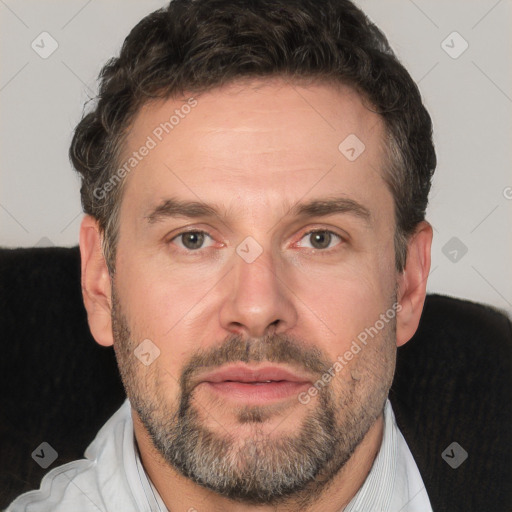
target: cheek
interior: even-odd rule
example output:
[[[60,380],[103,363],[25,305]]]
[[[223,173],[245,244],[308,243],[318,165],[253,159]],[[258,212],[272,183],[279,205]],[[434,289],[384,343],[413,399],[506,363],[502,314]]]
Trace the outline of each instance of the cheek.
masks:
[[[349,401],[358,400],[363,404],[370,398],[364,398],[372,395],[372,400],[384,400],[393,378],[396,356],[396,347],[393,341],[393,323],[391,322],[383,328],[376,331],[360,331],[367,335],[363,344],[357,336],[352,339],[349,345],[344,347],[344,351],[332,358],[340,364],[334,366],[335,376],[332,381],[332,392],[347,406]]]
[[[182,327],[183,321],[201,301],[209,284],[205,279],[204,273],[192,272],[192,266],[180,270],[159,264],[159,259],[143,258],[137,258],[135,255],[129,259],[127,257],[117,269],[119,287],[126,313],[135,332],[145,337],[161,340],[168,339],[173,332],[179,331]],[[210,278],[213,282],[214,276],[210,274]]]
[[[388,306],[389,296],[389,280],[380,274],[380,269],[374,265],[354,266],[348,267],[342,267],[338,270],[331,268],[321,272],[305,273],[295,279],[292,287],[307,309],[314,312],[318,318],[324,322],[338,342],[348,342],[362,330],[375,322]]]

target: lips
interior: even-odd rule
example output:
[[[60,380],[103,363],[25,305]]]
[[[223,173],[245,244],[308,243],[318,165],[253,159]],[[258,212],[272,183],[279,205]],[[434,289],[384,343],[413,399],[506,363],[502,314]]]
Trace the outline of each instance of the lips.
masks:
[[[254,384],[284,381],[298,383],[306,383],[311,382],[306,376],[299,375],[281,367],[273,366],[268,366],[260,368],[251,368],[247,366],[238,365],[226,368],[205,374],[200,380],[203,382],[218,383],[231,381],[232,382],[249,383]]]
[[[255,405],[268,405],[285,400],[289,401],[294,399],[299,393],[312,385],[309,377],[279,366],[250,367],[242,364],[238,364],[219,369],[202,375],[197,382],[197,386],[231,403],[248,406]]]

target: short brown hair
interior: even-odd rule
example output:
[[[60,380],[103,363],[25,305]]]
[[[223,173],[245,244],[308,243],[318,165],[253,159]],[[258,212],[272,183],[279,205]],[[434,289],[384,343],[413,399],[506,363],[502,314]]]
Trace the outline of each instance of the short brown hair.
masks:
[[[154,12],[139,22],[124,41],[119,57],[111,59],[101,71],[99,93],[94,109],[85,115],[76,128],[70,149],[70,159],[82,178],[81,198],[84,211],[97,219],[103,235],[103,249],[110,272],[114,273],[122,183],[107,194],[97,193],[113,176],[117,169],[122,142],[138,109],[150,99],[175,97],[186,92],[201,93],[240,79],[280,77],[294,81],[307,79],[351,85],[384,120],[387,134],[386,146],[387,164],[383,170],[383,176],[394,198],[396,226],[395,233],[396,269],[401,272],[405,266],[408,238],[425,216],[432,176],[436,165],[431,119],[423,104],[416,84],[395,56],[382,32],[349,0],[172,0],[168,7]]]

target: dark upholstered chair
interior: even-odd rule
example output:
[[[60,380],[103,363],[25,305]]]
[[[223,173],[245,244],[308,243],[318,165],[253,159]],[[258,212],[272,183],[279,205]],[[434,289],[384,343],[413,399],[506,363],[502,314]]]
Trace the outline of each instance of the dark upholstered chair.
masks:
[[[125,398],[112,349],[98,346],[89,332],[80,289],[79,250],[72,248],[0,249],[0,332],[2,336],[0,359],[0,510],[19,494],[38,487],[44,474],[55,466],[83,457],[83,451],[103,424],[121,404]],[[419,329],[413,339],[399,350],[396,374],[390,396],[398,423],[412,451],[425,483],[435,512],[491,512],[512,510],[512,327],[506,315],[490,307],[444,296],[428,295]],[[47,470],[42,469],[31,457],[32,452],[45,440],[58,452],[58,458]],[[456,442],[468,452],[468,459],[455,470],[440,456],[452,442]]]

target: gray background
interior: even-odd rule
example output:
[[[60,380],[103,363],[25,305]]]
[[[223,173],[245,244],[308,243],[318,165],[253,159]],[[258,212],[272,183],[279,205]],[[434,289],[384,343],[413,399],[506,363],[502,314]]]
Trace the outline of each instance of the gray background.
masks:
[[[433,119],[438,162],[427,217],[435,229],[428,290],[488,303],[512,313],[512,153],[512,99],[511,32],[512,0],[358,0],[358,4],[386,34],[395,51],[418,83]],[[80,118],[85,101],[96,93],[96,76],[106,60],[117,53],[124,38],[135,23],[148,13],[165,4],[160,0],[76,0],[56,1],[26,0],[0,0],[0,106],[1,110],[0,141],[0,207],[1,245],[9,247],[44,245],[72,246],[77,244],[81,214],[78,179],[72,170],[67,156],[72,130]],[[46,30],[57,42],[59,47],[45,60],[31,47],[33,41],[48,50],[51,44],[48,38],[42,44],[40,34]]]

